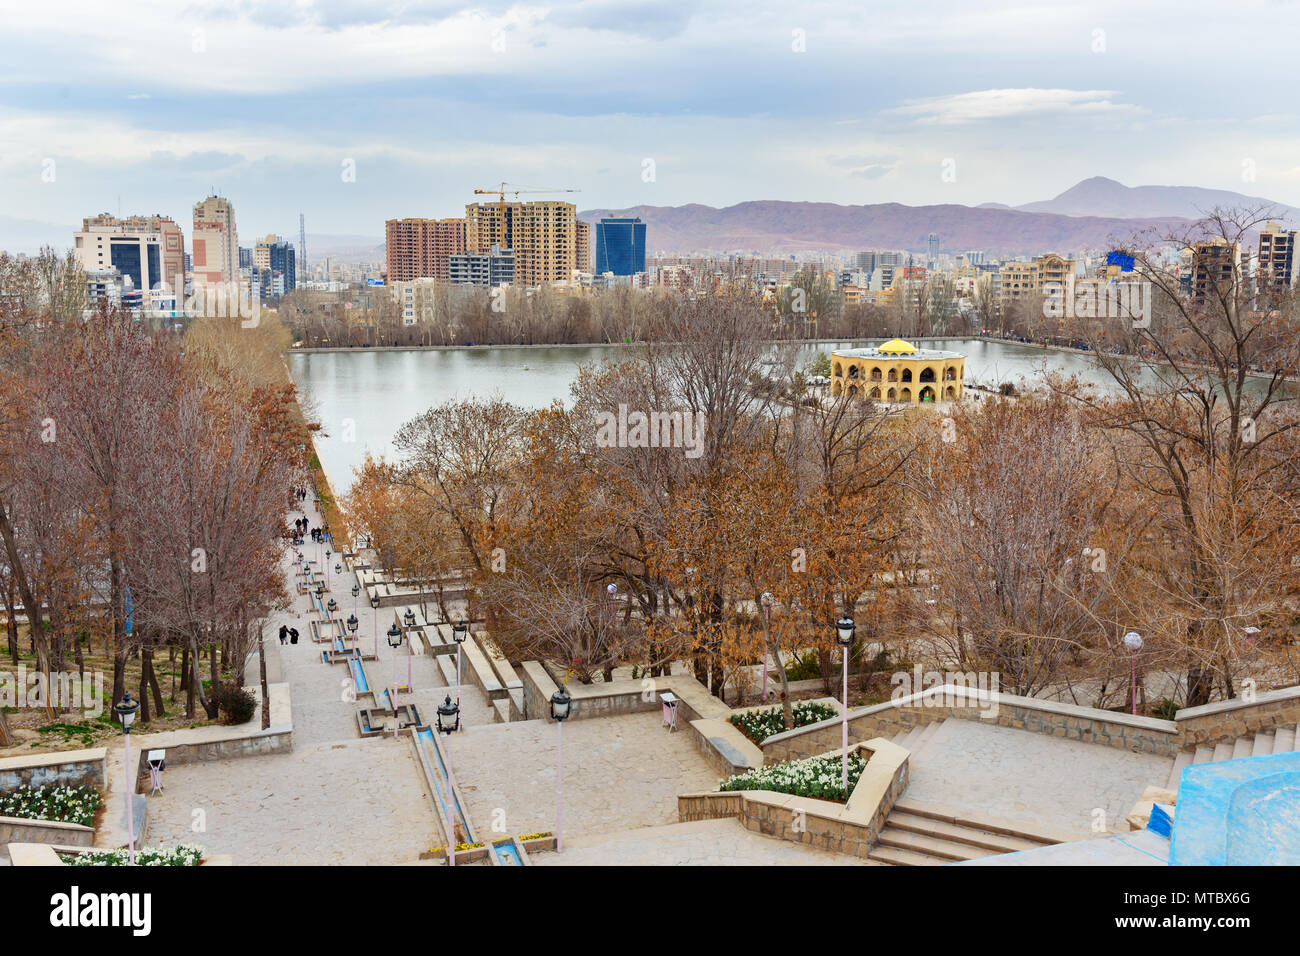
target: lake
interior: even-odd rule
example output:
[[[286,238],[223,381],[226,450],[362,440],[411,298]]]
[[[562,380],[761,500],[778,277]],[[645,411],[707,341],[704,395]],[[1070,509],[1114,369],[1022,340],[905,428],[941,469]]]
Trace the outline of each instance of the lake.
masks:
[[[289,370],[327,434],[317,436],[315,449],[336,492],[344,494],[366,453],[394,457],[392,439],[400,426],[421,412],[446,400],[488,396],[497,391],[508,401],[530,408],[544,407],[557,399],[569,401],[571,384],[581,364],[637,354],[636,347],[598,346],[550,346],[522,348],[479,348],[410,350],[293,352],[288,355]],[[1106,380],[1087,353],[1062,352],[1018,344],[974,339],[926,340],[921,347],[957,351],[966,355],[966,383],[989,384],[1037,380],[1046,367],[1101,384]],[[875,339],[835,344],[826,343],[800,346],[800,364],[827,350],[880,344]]]

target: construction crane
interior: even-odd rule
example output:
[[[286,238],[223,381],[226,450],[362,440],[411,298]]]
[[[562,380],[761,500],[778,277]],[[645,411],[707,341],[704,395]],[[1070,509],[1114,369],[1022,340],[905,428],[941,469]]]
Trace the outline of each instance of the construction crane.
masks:
[[[554,188],[522,186],[505,182],[501,182],[496,188],[482,189],[477,188],[473,190],[475,195],[497,195],[501,229],[501,242],[504,248],[506,241],[505,197],[508,193],[516,198],[522,194],[563,193],[575,193],[581,190],[561,187]]]

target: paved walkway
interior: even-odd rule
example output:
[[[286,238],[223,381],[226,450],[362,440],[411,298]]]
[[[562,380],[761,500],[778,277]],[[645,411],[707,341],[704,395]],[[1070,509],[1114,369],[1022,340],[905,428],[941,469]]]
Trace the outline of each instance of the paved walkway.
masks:
[[[687,733],[666,733],[657,712],[572,721],[564,726],[564,826],[567,836],[604,833],[677,822],[677,794],[716,788],[718,775],[693,746]],[[538,720],[470,727],[450,738],[453,770],[477,830],[488,834],[495,820],[512,835],[554,830],[556,814],[556,725]]]
[[[1118,827],[1147,786],[1166,782],[1173,760],[966,720],[949,719],[930,741],[910,759],[910,780],[905,796],[910,800],[980,813],[1088,838],[1099,834],[1092,829],[1098,808],[1104,809],[1107,826]]]
[[[718,819],[674,824],[569,840],[562,853],[546,852],[531,854],[530,859],[535,866],[578,866],[674,866],[794,865],[827,866],[877,865],[870,861],[763,836],[748,830],[734,819]]]

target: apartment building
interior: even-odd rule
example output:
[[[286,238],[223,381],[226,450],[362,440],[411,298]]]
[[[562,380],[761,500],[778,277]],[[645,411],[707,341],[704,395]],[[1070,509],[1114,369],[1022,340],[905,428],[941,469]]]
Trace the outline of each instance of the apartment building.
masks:
[[[480,254],[472,252],[461,252],[450,257],[448,266],[450,283],[458,285],[469,285],[491,287],[509,286],[514,282],[515,270],[515,254],[513,250],[493,246],[487,254]]]
[[[385,225],[386,265],[388,281],[407,281],[420,278],[448,279],[449,257],[466,251],[466,220],[462,218],[431,219],[408,218],[388,220]]]
[[[239,247],[233,206],[224,197],[210,196],[193,206],[193,231],[192,246],[193,280],[197,284],[235,283],[239,267]]]
[[[1278,223],[1269,221],[1260,233],[1256,276],[1258,289],[1278,291],[1295,287],[1297,276],[1295,264],[1297,232],[1293,230],[1284,230]]]
[[[583,221],[577,221],[575,228],[575,271],[582,273],[592,273],[592,235],[591,224]],[[644,270],[644,256],[642,256],[642,270]]]
[[[1194,301],[1203,302],[1217,294],[1226,294],[1242,276],[1243,265],[1240,244],[1229,242],[1221,237],[1215,237],[1212,241],[1195,244],[1192,249],[1191,279],[1190,294]]]
[[[180,226],[171,218],[159,215],[118,218],[106,213],[83,219],[83,229],[74,234],[74,249],[84,269],[89,273],[100,273],[116,268],[122,276],[130,276],[135,290],[152,290],[160,283],[166,283],[170,290],[180,275],[183,293],[186,254],[184,237]]]
[[[514,252],[514,280],[516,284],[532,287],[570,281],[577,266],[577,225],[575,204],[558,201],[474,203],[466,205],[466,252],[489,254],[493,246]]]
[[[295,246],[286,239],[272,234],[256,242],[253,252],[252,272],[260,288],[262,298],[274,302],[297,287]]]
[[[1069,277],[1075,274],[1076,264],[1074,259],[1052,254],[1035,257],[1032,261],[1013,261],[1004,263],[999,270],[998,291],[999,306],[1004,309],[1016,301],[1039,297],[1049,283],[1059,283],[1063,286]]]

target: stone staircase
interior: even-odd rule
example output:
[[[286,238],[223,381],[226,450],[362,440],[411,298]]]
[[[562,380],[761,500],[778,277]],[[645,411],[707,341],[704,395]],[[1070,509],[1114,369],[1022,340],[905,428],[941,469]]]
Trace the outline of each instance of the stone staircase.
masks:
[[[1019,825],[975,815],[959,816],[951,811],[902,799],[895,804],[868,858],[881,863],[902,866],[929,866],[957,862],[995,855],[1036,849],[1061,842],[1050,835],[1029,832]]]
[[[959,814],[954,810],[926,805],[905,798],[897,800],[868,858],[879,863],[903,866],[929,866],[969,860],[987,856],[1035,849],[1061,841],[1048,834],[1027,832],[1020,825],[972,814]],[[905,748],[915,757],[939,734],[950,718],[900,732],[892,738],[892,742]]]
[[[1279,753],[1300,751],[1300,724],[1293,728],[1285,727],[1257,734],[1252,737],[1239,737],[1232,741],[1225,741],[1212,745],[1203,745],[1181,752],[1176,759],[1166,786],[1170,790],[1177,791],[1183,769],[1191,765]]]

